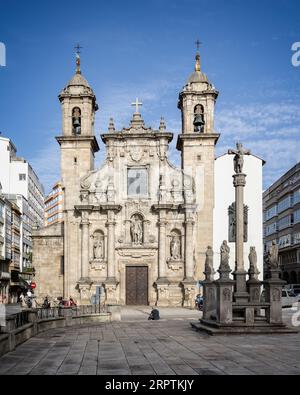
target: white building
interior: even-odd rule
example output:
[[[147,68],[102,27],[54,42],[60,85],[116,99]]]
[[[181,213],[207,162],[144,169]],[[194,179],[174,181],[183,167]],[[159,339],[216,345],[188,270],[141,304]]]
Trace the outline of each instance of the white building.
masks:
[[[30,266],[32,248],[31,237],[32,228],[34,225],[43,226],[44,222],[44,189],[36,174],[29,163],[24,159],[17,156],[17,149],[10,139],[0,136],[0,180],[2,187],[2,192],[10,199],[15,200],[22,214],[21,241],[20,265],[21,271],[25,267]]]
[[[248,210],[248,238],[244,245],[244,260],[245,270],[249,269],[249,262],[248,257],[251,245],[256,248],[258,259],[257,265],[260,272],[260,278],[263,278],[263,208],[262,195],[263,189],[262,172],[264,161],[253,155],[244,157],[244,173],[247,175],[246,180],[246,185],[244,193],[244,203]],[[230,240],[230,224],[229,209],[235,200],[235,189],[233,183],[234,166],[233,165],[233,155],[226,154],[217,158],[215,162],[215,198],[214,221],[214,264],[215,270],[219,268],[220,262],[220,246],[224,240]],[[231,250],[230,259],[230,264],[233,272],[235,268],[235,243],[229,242],[228,244]]]

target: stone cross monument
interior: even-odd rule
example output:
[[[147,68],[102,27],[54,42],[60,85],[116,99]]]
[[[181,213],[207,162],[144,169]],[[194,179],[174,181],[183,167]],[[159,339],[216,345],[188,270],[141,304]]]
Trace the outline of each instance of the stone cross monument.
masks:
[[[242,143],[237,143],[237,150],[228,150],[228,154],[235,155],[234,160],[234,166],[235,174],[233,175],[235,191],[236,211],[236,217],[235,221],[236,225],[235,256],[236,258],[234,277],[236,282],[235,289],[235,301],[247,302],[248,296],[246,282],[246,273],[244,265],[244,189],[246,185],[246,174],[243,173],[244,161],[244,155],[251,155],[250,151],[244,149]]]

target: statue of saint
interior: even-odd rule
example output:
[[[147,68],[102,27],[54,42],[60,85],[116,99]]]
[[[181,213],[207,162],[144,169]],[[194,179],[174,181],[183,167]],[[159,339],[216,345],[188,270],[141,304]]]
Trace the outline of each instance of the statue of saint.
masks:
[[[180,245],[180,240],[178,236],[173,236],[171,242],[170,246],[171,250],[171,258],[174,260],[179,260],[181,258]]]
[[[230,258],[230,248],[228,245],[226,240],[224,241],[223,242],[220,251],[221,258],[221,262],[220,269],[223,270],[230,270],[229,260]]]
[[[279,261],[278,257],[279,253],[279,249],[277,244],[276,241],[273,241],[268,253],[268,258],[267,258],[270,268],[271,269],[275,269],[276,271],[279,267]]]
[[[214,256],[213,250],[211,246],[208,246],[206,253],[205,270],[205,274],[208,280],[212,280],[215,273],[213,266],[213,254]]]
[[[250,265],[249,273],[254,275],[254,278],[257,278],[259,274],[259,271],[257,265],[257,255],[256,248],[254,247],[250,247],[249,259]]]
[[[143,226],[142,221],[137,214],[136,214],[131,222],[131,232],[132,242],[136,245],[142,245],[143,241]]]
[[[100,239],[98,239],[94,244],[94,259],[103,259],[103,241]]]

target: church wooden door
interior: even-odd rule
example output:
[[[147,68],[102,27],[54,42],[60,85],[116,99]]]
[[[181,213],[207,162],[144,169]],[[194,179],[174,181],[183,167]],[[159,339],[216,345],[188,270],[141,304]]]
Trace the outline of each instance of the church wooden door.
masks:
[[[143,306],[148,305],[148,267],[144,267],[126,266],[126,305],[138,305]]]

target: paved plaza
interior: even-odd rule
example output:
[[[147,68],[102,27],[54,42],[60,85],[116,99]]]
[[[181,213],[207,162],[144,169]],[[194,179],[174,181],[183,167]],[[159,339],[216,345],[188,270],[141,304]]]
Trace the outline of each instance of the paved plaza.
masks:
[[[27,375],[170,375],[224,375],[243,374],[248,375],[261,374],[300,374],[300,334],[268,336],[263,335],[210,337],[206,334],[193,331],[189,322],[199,319],[199,312],[191,310],[177,309],[161,309],[162,320],[158,321],[147,321],[150,308],[123,308],[122,313],[122,321],[88,326],[52,330],[41,334],[20,346],[14,351],[0,358],[0,374]],[[289,317],[292,313],[286,310],[285,317]]]

